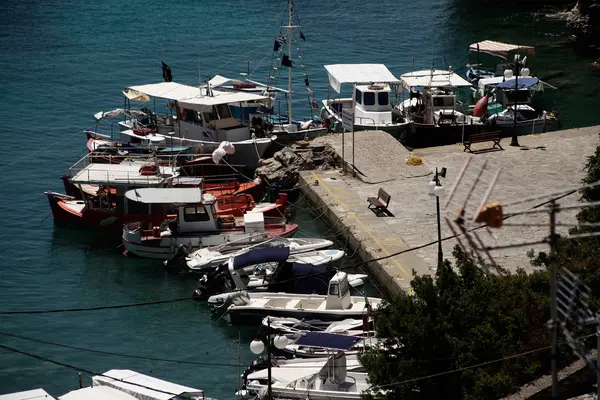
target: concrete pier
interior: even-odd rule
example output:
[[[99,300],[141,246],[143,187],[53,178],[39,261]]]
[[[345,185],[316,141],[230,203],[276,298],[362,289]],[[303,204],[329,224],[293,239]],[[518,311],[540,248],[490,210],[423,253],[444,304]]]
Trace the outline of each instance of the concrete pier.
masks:
[[[346,175],[338,170],[301,172],[299,187],[333,230],[349,242],[349,247],[366,262],[386,256],[384,260],[368,262],[367,269],[380,286],[390,294],[409,290],[413,272],[421,275],[435,273],[437,261],[437,224],[435,198],[428,194],[428,184],[435,168],[447,167],[447,177],[442,182],[447,190],[439,203],[444,204],[449,191],[468,157],[472,157],[469,168],[462,179],[448,208],[441,210],[443,239],[454,235],[443,218],[454,219],[460,207],[473,211],[477,208],[496,170],[501,171],[495,187],[489,199],[507,204],[534,196],[568,189],[579,185],[585,173],[585,164],[599,143],[600,126],[518,137],[521,147],[509,147],[510,139],[502,139],[503,150],[488,151],[492,143],[473,144],[473,149],[482,151],[475,154],[464,153],[462,144],[415,150],[412,154],[422,157],[423,165],[410,166],[405,163],[411,153],[389,135],[381,131],[363,131],[354,133],[354,178],[351,164]],[[493,246],[528,241],[542,240],[548,233],[546,213],[509,218],[502,229],[480,229],[478,234],[485,245]],[[491,251],[490,255],[497,264],[511,271],[521,268],[532,271],[526,251],[547,251],[547,245]],[[367,197],[376,196],[380,186],[392,196],[389,209],[393,216],[377,217],[367,206]],[[330,143],[339,156],[342,152],[342,135],[331,135],[316,139],[317,143]],[[508,207],[505,213],[536,207],[548,199],[539,199]],[[443,258],[452,260],[452,249],[457,243],[456,239],[443,240]],[[347,165],[352,163],[352,134],[346,134],[344,153]],[[575,211],[562,211],[557,220],[562,223],[575,223]],[[464,202],[473,183],[487,160],[487,165],[468,202]],[[560,200],[559,204],[571,204],[579,201],[579,195],[574,193]],[[563,227],[561,234],[566,234],[569,227]]]

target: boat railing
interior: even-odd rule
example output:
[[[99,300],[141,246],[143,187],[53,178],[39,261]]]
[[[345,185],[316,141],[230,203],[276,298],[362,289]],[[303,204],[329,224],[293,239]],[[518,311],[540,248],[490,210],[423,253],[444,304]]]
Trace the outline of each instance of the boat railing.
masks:
[[[358,118],[359,124],[360,125],[370,125],[374,126],[377,131],[378,127],[378,126],[373,118],[365,117],[356,117],[357,120]],[[371,123],[366,123],[364,122],[369,122]]]

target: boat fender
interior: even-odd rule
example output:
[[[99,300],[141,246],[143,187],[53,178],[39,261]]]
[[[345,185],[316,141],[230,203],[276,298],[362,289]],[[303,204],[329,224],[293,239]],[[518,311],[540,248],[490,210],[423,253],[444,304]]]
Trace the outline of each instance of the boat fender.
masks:
[[[285,209],[283,214],[286,220],[286,222],[291,222],[295,219],[296,215],[296,211],[295,209],[291,207],[288,207]]]

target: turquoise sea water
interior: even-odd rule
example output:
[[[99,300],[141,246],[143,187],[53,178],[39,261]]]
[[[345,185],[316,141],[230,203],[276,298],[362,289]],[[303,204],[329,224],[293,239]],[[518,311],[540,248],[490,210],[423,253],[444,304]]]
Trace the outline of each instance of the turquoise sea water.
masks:
[[[2,141],[0,148],[1,189],[0,204],[0,311],[48,308],[88,307],[149,301],[189,296],[195,285],[194,280],[166,274],[159,262],[122,257],[104,235],[54,228],[43,191],[63,189],[58,177],[84,153],[85,140],[81,130],[93,124],[92,113],[122,106],[121,88],[128,85],[161,81],[160,59],[171,66],[175,81],[196,85],[207,73],[234,76],[250,67],[255,79],[265,81],[270,68],[272,45],[287,6],[285,1],[219,1],[209,0],[104,2],[7,0],[0,3],[0,114]],[[303,47],[303,61],[319,100],[327,95],[324,63],[385,63],[396,75],[411,70],[413,57],[417,68],[442,65],[442,55],[461,72],[468,58],[467,45],[477,40],[490,39],[537,45],[538,55],[530,65],[540,75],[560,75],[553,82],[561,91],[547,94],[548,106],[560,110],[564,126],[571,127],[600,123],[596,110],[600,95],[600,77],[589,70],[590,59],[578,56],[565,44],[559,25],[546,21],[541,15],[509,10],[475,10],[449,0],[349,2],[297,0],[296,4],[306,40]],[[228,346],[241,335],[241,361],[245,366],[253,357],[247,347],[257,329],[237,329],[211,319],[205,304],[188,301],[148,307],[80,313],[14,316],[0,316],[0,331],[81,347],[153,357],[222,364],[237,364],[237,346]],[[188,365],[115,357],[50,346],[0,335],[1,344],[97,372],[113,368],[132,369],[201,389],[214,398],[232,398],[237,384],[238,368],[230,365]],[[43,387],[56,396],[77,387],[77,372],[0,349],[0,393]],[[304,209],[298,213],[306,234],[325,235],[332,233]],[[296,114],[305,114],[308,109],[299,75]]]

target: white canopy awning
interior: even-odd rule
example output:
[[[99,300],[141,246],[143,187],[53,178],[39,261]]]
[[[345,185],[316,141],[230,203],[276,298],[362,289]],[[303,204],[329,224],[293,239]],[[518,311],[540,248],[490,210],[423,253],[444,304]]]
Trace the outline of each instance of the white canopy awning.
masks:
[[[11,393],[3,395],[0,395],[0,400],[56,400],[52,396],[47,393],[44,389],[33,389],[33,390]]]
[[[131,395],[140,400],[169,400],[183,393],[188,393],[192,395],[197,395],[200,400],[202,391],[200,390],[180,385],[128,370],[111,370],[100,376],[94,376],[92,379],[94,386],[108,386]],[[127,382],[133,383],[138,385],[133,385]]]
[[[535,47],[522,45],[510,44],[489,40],[485,40],[480,42],[471,44],[469,47],[469,51],[473,51],[486,53],[506,59],[508,55],[508,52],[522,50],[531,55],[535,55]]]
[[[201,203],[203,200],[202,191],[198,188],[141,188],[127,191],[125,194],[126,198],[132,201],[147,204],[182,204]]]
[[[405,89],[409,89],[413,87],[425,87],[423,88],[436,87],[440,88],[447,87],[469,87],[473,85],[461,77],[454,71],[440,70],[422,70],[401,74],[401,80]]]
[[[199,96],[201,89],[198,87],[190,86],[173,82],[161,82],[161,83],[141,85],[127,87],[130,89],[148,95],[148,96],[178,101],[184,99]]]
[[[329,78],[329,85],[338,93],[340,93],[342,84],[345,83],[359,84],[382,83],[396,84],[400,82],[388,69],[384,64],[336,64],[332,65],[325,65]]]
[[[184,108],[202,110],[203,107],[224,104],[232,104],[250,101],[255,101],[268,100],[269,96],[254,93],[242,92],[228,92],[213,90],[211,90],[213,96],[197,96],[178,100],[179,104]]]
[[[106,386],[94,386],[71,391],[64,395],[59,397],[59,400],[137,400],[136,398],[128,394],[113,388]]]

